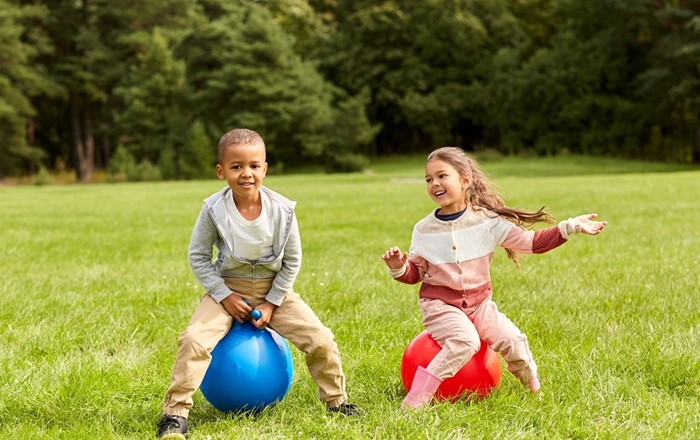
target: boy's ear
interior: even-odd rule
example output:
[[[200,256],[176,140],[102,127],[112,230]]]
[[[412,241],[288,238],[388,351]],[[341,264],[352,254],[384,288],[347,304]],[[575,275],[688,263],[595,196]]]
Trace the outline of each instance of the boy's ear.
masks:
[[[216,172],[218,179],[223,180],[225,180],[225,177],[223,171],[223,167],[219,164],[217,164],[216,167]]]

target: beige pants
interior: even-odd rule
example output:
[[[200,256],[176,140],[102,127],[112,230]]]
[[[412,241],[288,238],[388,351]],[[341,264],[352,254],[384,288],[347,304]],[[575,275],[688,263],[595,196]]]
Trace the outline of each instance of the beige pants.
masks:
[[[525,384],[533,377],[537,376],[537,368],[527,343],[527,338],[503,313],[499,312],[496,303],[489,299],[477,306],[467,315],[462,310],[438,300],[420,299],[419,305],[423,313],[423,324],[430,334],[442,348],[428,366],[426,370],[441,379],[452,377],[465,365],[480,348],[480,340],[485,341],[495,352],[500,352],[507,363],[507,369]]]
[[[289,293],[282,304],[273,311],[269,326],[305,353],[305,361],[312,377],[318,385],[320,399],[328,406],[336,406],[346,401],[345,380],[341,365],[339,352],[331,331],[324,326],[309,306],[295,293]],[[165,395],[163,413],[187,417],[193,403],[192,396],[199,387],[211,360],[211,352],[215,346],[225,335],[233,324],[233,317],[219,304],[208,295],[204,295],[198,308],[192,316],[188,326],[178,340],[178,351],[170,386]],[[253,308],[265,302],[264,298],[271,286],[272,280],[225,279],[228,288],[244,297]]]

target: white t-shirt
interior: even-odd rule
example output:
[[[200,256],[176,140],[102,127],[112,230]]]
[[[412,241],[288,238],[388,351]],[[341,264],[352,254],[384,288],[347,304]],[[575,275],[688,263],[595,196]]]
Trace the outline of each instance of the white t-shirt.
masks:
[[[234,253],[236,257],[248,260],[256,260],[273,255],[272,249],[274,225],[272,223],[271,203],[266,194],[261,191],[260,193],[262,204],[261,214],[254,220],[250,221],[244,218],[239,212],[236,206],[230,191],[225,200],[225,205],[227,214],[228,226],[232,232],[234,244]]]

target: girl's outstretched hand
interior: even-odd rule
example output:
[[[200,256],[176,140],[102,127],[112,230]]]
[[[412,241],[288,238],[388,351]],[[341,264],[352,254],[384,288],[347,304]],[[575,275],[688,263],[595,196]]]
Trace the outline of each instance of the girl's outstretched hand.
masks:
[[[594,213],[590,214],[587,214],[576,217],[577,222],[580,226],[580,232],[590,235],[596,235],[600,233],[603,228],[607,225],[607,221],[599,222],[593,220],[599,216]]]
[[[405,264],[408,258],[408,253],[406,252],[402,253],[398,246],[394,246],[389,249],[383,254],[381,258],[385,261],[386,265],[391,269],[398,269],[402,268]]]

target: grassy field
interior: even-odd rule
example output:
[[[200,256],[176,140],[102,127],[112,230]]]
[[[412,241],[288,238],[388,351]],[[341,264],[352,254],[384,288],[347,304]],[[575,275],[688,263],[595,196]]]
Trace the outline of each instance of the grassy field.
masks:
[[[297,211],[304,247],[304,264],[295,288],[335,334],[343,357],[350,399],[366,409],[365,417],[348,419],[326,415],[300,353],[294,348],[295,378],[289,393],[280,404],[257,415],[222,415],[197,392],[190,420],[191,439],[441,439],[700,438],[700,172],[650,164],[578,158],[537,160],[509,159],[483,163],[511,205],[532,209],[544,206],[559,219],[594,211],[611,223],[599,237],[575,236],[565,245],[547,254],[525,258],[519,271],[500,250],[492,267],[496,303],[527,335],[538,363],[545,396],[541,402],[529,396],[505,369],[500,386],[486,399],[476,403],[437,404],[425,411],[405,413],[398,408],[404,395],[399,376],[400,357],[409,341],[422,330],[416,288],[391,281],[379,256],[392,244],[408,247],[413,224],[434,208],[422,184],[423,158],[410,158],[376,164],[369,173],[346,175],[269,176],[265,184],[299,202]],[[202,293],[187,264],[186,252],[192,227],[203,198],[223,186],[220,181],[0,187],[0,439],[141,439],[154,437],[163,394],[169,381],[178,338]]]

